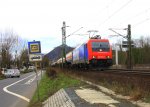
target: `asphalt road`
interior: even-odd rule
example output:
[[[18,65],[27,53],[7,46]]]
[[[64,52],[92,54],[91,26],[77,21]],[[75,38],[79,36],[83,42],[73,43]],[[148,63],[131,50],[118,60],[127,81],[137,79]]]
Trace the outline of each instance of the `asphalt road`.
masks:
[[[27,107],[29,103],[29,102],[33,95],[36,89],[37,85],[36,73],[34,72],[29,72],[31,73],[23,74],[19,77],[21,78],[9,78],[2,80],[0,80],[0,107]],[[39,81],[41,77],[39,73],[38,78]]]

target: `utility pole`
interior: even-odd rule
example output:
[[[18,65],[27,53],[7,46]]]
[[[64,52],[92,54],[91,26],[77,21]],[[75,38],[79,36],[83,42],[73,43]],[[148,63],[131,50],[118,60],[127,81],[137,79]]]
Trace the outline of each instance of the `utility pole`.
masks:
[[[115,33],[119,36],[123,37],[123,38],[127,39],[127,44],[128,42],[127,48],[128,46],[127,59],[127,67],[128,69],[132,69],[132,51],[131,46],[132,48],[131,43],[132,43],[131,38],[131,25],[129,24],[127,28],[121,30],[127,30],[127,36],[125,36],[115,31],[111,28],[109,30],[113,31]]]
[[[77,32],[81,29],[84,27],[82,27],[80,28],[75,31],[69,35],[66,36],[66,27],[70,27],[71,26],[66,26],[65,20],[63,23],[63,27],[61,28],[62,30],[62,67],[63,69],[65,62],[66,64],[66,38],[67,38]]]
[[[66,61],[66,24],[67,23],[63,22],[62,33],[62,69],[64,65],[64,64]]]
[[[118,44],[115,44],[116,49],[115,50],[115,56],[116,62],[116,66],[118,66],[118,46],[117,48]]]
[[[131,25],[129,24],[127,29],[127,33],[128,47],[128,68],[131,69],[132,67],[132,56],[131,43]]]

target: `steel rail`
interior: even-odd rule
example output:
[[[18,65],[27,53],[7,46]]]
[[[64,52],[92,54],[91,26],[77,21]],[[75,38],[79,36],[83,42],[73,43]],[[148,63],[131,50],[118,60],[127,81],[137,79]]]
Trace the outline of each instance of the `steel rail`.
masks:
[[[141,75],[145,75],[150,76],[150,70],[136,70],[122,69],[103,69],[105,70],[97,69],[91,69],[92,73],[94,70],[94,72],[107,73],[113,73],[120,74],[118,73],[122,74],[125,73],[123,74],[128,74]]]

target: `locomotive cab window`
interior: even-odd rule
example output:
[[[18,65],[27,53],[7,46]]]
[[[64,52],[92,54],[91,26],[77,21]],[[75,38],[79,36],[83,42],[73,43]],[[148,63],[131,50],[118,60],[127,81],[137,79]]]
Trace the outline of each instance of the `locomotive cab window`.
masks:
[[[92,51],[95,52],[99,52],[97,51],[104,52],[108,52],[110,50],[109,43],[107,42],[92,42]]]

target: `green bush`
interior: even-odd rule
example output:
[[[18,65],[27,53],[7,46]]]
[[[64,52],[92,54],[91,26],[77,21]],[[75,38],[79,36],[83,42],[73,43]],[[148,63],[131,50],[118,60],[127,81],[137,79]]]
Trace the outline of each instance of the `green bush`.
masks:
[[[52,78],[56,78],[57,77],[57,73],[56,70],[55,70],[50,67],[49,66],[46,70],[46,73],[48,77]]]

